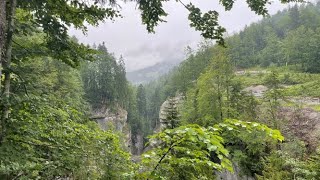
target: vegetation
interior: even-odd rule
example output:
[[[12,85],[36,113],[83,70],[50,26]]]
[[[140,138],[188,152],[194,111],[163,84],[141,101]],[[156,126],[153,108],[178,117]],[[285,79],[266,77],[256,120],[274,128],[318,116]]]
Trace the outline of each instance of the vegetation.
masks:
[[[104,20],[121,16],[114,6],[116,1],[79,1],[7,0],[0,2],[0,138],[0,179],[182,179],[214,179],[217,172],[225,170],[232,172],[234,168],[240,167],[242,175],[252,176],[258,179],[317,179],[320,175],[320,155],[318,147],[317,134],[308,134],[315,131],[316,125],[303,111],[310,107],[315,108],[308,111],[319,115],[318,107],[305,101],[300,107],[299,98],[309,99],[319,97],[319,30],[320,4],[296,5],[250,26],[230,37],[223,38],[224,28],[218,24],[218,14],[215,10],[203,13],[191,3],[186,5],[179,1],[189,12],[190,26],[199,31],[203,37],[216,40],[217,46],[204,41],[197,51],[189,50],[186,60],[168,74],[149,84],[136,86],[130,85],[126,78],[125,67],[122,56],[118,60],[102,43],[95,47],[89,47],[78,43],[76,38],[69,37],[68,30],[71,26],[86,31],[86,24],[95,26]],[[119,133],[112,130],[102,130],[91,116],[95,112],[117,112],[120,108],[127,111],[127,122],[130,127],[129,136],[133,144],[142,136],[142,144],[148,141],[146,151],[140,158],[132,158]],[[141,12],[142,22],[149,32],[153,32],[155,27],[167,14],[163,8],[163,0],[150,1],[140,0],[137,6]],[[267,15],[266,4],[270,1],[264,0],[247,0],[249,7],[258,14]],[[264,85],[268,90],[261,96],[256,96],[245,89],[247,86]],[[223,0],[219,2],[229,11],[233,6],[234,0]],[[165,114],[161,120],[166,126],[159,130],[159,111]],[[131,154],[139,156],[138,147],[131,147]],[[168,106],[164,108],[160,108],[165,100]],[[174,100],[177,94],[181,97],[181,101]],[[285,0],[281,2],[293,2]]]
[[[306,141],[303,137],[310,133],[316,133],[312,127],[305,128],[303,135],[295,132],[301,132],[302,124],[306,117],[303,111],[307,110],[319,116],[317,112],[319,108],[317,104],[319,95],[319,76],[317,68],[318,57],[310,49],[312,44],[317,41],[317,30],[319,26],[318,22],[310,22],[310,19],[316,19],[320,16],[319,3],[299,6],[295,5],[269,18],[264,19],[247,27],[241,32],[225,39],[228,47],[224,49],[204,42],[196,52],[190,51],[186,60],[169,73],[158,80],[150,83],[146,86],[147,92],[151,96],[156,89],[162,102],[169,96],[174,97],[178,91],[185,97],[180,113],[182,126],[192,123],[207,127],[220,123],[226,118],[235,118],[253,122],[265,123],[271,127],[280,130],[285,134],[286,142],[280,145],[273,145],[260,134],[251,135],[244,133],[239,135],[243,138],[241,141],[229,136],[224,146],[229,150],[232,161],[240,166],[242,175],[256,176],[262,179],[292,179],[296,178],[307,179],[317,179],[316,172],[311,166],[316,166],[314,160],[310,161],[309,156],[313,159],[318,156],[313,146],[319,146],[319,142],[315,140]],[[244,91],[245,87],[263,85],[268,89],[261,98],[253,96],[250,92]],[[148,99],[148,104],[155,104],[152,99]],[[291,153],[300,150],[299,156]],[[299,126],[289,125],[293,123],[299,123]],[[307,167],[309,163],[313,165]],[[312,14],[313,18],[309,18]]]
[[[244,122],[236,120],[227,119],[223,123],[219,123],[205,128],[198,125],[191,125],[181,126],[175,129],[168,129],[151,137],[151,143],[155,143],[160,142],[160,145],[143,155],[143,161],[146,165],[146,168],[151,167],[152,169],[141,175],[147,178],[152,178],[157,179],[161,178],[184,179],[213,179],[215,176],[213,170],[221,170],[226,169],[233,172],[233,169],[229,153],[225,146],[228,138],[224,136],[230,136],[230,134],[243,132],[250,133],[253,131],[260,131],[264,133],[272,139],[282,141],[283,139],[279,131],[270,129],[264,125],[256,123]],[[241,139],[241,136],[235,136],[235,138]]]

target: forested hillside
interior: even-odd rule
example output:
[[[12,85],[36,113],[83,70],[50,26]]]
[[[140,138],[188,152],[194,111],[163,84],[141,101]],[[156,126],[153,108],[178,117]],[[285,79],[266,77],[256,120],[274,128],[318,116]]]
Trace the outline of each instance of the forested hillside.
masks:
[[[247,27],[240,32],[230,37],[226,38],[227,53],[233,66],[238,70],[252,67],[285,66],[289,66],[295,70],[302,72],[306,72],[315,73],[319,72],[318,57],[319,35],[318,31],[320,26],[320,12],[320,3],[297,6],[296,5],[278,13],[269,18],[264,19]],[[166,86],[163,91],[165,96],[173,95],[178,90],[185,93],[187,87],[190,87],[193,83],[210,63],[211,60],[214,55],[214,48],[209,43],[203,43],[197,51],[193,53],[190,52],[190,56],[183,62],[180,65],[176,70],[159,80],[163,84],[159,86]]]
[[[168,62],[164,61],[166,62],[160,62],[152,66],[137,70],[131,72],[127,72],[127,80],[134,84],[145,84],[152,81],[153,80],[155,80],[163,75],[167,73],[172,69],[179,64],[179,61]]]
[[[149,109],[147,110],[154,129],[158,123],[154,123],[161,105],[169,97],[179,96],[183,95],[185,100],[180,106],[179,119],[180,125],[195,123],[205,127],[221,122],[227,118],[234,118],[254,122],[264,123],[275,129],[280,129],[285,136],[287,142],[277,147],[259,147],[256,143],[264,141],[258,138],[252,139],[248,136],[238,142],[233,139],[228,144],[235,162],[240,164],[243,173],[251,176],[255,174],[261,178],[274,179],[293,179],[297,177],[304,179],[311,179],[319,176],[318,166],[314,164],[319,143],[319,87],[319,53],[320,37],[318,31],[320,27],[320,4],[295,5],[270,17],[248,26],[240,32],[227,38],[227,48],[223,48],[206,43],[202,44],[196,51],[190,51],[188,58],[181,63],[176,69],[155,81],[146,85]],[[244,149],[252,145],[256,147],[254,151]],[[263,90],[258,89],[261,85]]]
[[[190,26],[199,32],[206,39],[216,40],[217,45],[205,40],[196,50],[188,50],[186,59],[168,73],[147,84],[133,85],[128,82],[123,57],[118,58],[106,48],[105,44],[99,42],[96,48],[79,43],[76,37],[70,37],[68,32],[71,27],[87,32],[87,25],[96,26],[104,20],[113,20],[121,15],[114,1],[91,1],[63,0],[55,1],[33,0],[7,0],[0,3],[0,179],[8,180],[19,179],[171,179],[175,180],[222,179],[239,179],[243,178],[279,180],[304,179],[320,179],[320,87],[319,83],[320,3],[296,5],[251,25],[229,37],[223,37],[225,30],[218,22],[218,14],[215,10],[202,13],[195,5],[179,2],[189,13]],[[167,14],[163,7],[164,1],[137,1],[137,7],[148,32],[152,32]],[[266,5],[269,1],[249,0],[245,2],[250,9],[260,15],[267,15]],[[227,10],[231,9],[234,1],[220,0],[220,4]]]
[[[256,66],[266,67],[271,65],[282,66],[295,65],[300,70],[304,72],[317,73],[320,71],[318,62],[319,55],[317,50],[319,47],[320,8],[319,10],[320,4],[309,4],[300,6],[296,5],[291,7],[286,10],[279,12],[270,18],[267,18],[257,23],[252,24],[239,33],[227,39],[230,47],[230,56],[236,67],[241,68],[246,68]]]

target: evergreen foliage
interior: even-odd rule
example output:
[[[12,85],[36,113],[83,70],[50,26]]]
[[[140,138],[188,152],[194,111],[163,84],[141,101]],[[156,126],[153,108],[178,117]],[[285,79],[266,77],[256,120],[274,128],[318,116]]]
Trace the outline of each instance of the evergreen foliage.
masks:
[[[110,108],[120,105],[123,108],[127,106],[128,94],[128,83],[125,76],[126,75],[123,59],[120,59],[118,63],[116,59],[112,54],[110,54],[104,44],[100,44],[102,45],[98,45],[97,49],[100,53],[96,55],[96,60],[92,62],[84,62],[81,67],[81,75],[84,86],[85,92],[85,96],[87,101],[91,103],[93,107],[107,106]]]
[[[39,57],[35,58],[29,58],[14,64],[14,72],[12,82],[12,90],[15,94],[12,109],[15,113],[11,115],[10,121],[6,121],[6,135],[0,147],[0,179],[52,179],[68,177],[72,177],[76,179],[86,179],[91,178],[98,179],[102,178],[121,179],[127,178],[125,174],[131,167],[128,153],[123,150],[118,136],[112,132],[101,130],[96,123],[89,121],[87,116],[88,112],[88,104],[83,97],[84,93],[79,71],[68,66],[60,62],[47,57]]]
[[[166,101],[167,103],[165,107],[163,107],[163,110],[160,115],[160,123],[165,126],[165,128],[173,129],[177,127],[181,124],[180,121],[180,115],[178,109],[179,103],[177,98],[173,97],[169,97]]]
[[[286,143],[280,144],[284,139],[279,130],[274,130],[262,124],[260,118],[266,115],[266,123],[275,128],[283,129],[277,115],[284,99],[281,83],[290,84],[307,83],[305,88],[295,86],[286,91],[295,94],[318,95],[319,76],[303,73],[303,77],[284,75],[273,71],[250,78],[266,77],[260,82],[270,88],[264,99],[258,99],[243,91],[246,82],[235,75],[234,70],[252,67],[284,66],[301,72],[316,73],[320,72],[319,66],[320,22],[320,3],[294,6],[249,26],[242,31],[228,38],[223,38],[224,28],[218,24],[218,13],[214,11],[202,12],[192,4],[184,5],[189,12],[190,25],[200,32],[203,37],[216,40],[221,45],[227,46],[227,49],[206,42],[202,44],[197,52],[189,51],[187,59],[178,67],[158,81],[144,86],[133,87],[126,81],[124,61],[122,57],[118,60],[107,49],[105,44],[101,44],[95,49],[81,44],[74,38],[69,37],[68,30],[71,26],[86,31],[86,24],[95,26],[104,19],[113,19],[120,16],[119,11],[114,8],[115,1],[88,1],[66,0],[53,1],[35,0],[26,1],[18,0],[0,1],[0,108],[0,179],[175,179],[215,179],[215,171],[232,170],[232,161],[240,164],[243,174],[255,176],[259,179],[316,179],[320,177],[319,152],[307,152],[304,144],[289,137]],[[151,136],[149,140],[150,150],[143,155],[141,163],[133,164],[129,153],[125,151],[117,134],[110,131],[102,131],[97,124],[89,119],[90,110],[97,108],[123,108],[127,110],[133,140],[138,135],[148,136],[159,123],[158,115],[162,102],[169,97],[173,97],[179,92],[185,97],[179,117],[178,103],[172,98],[168,99],[167,116],[161,120],[171,127]],[[143,22],[149,32],[154,32],[154,28],[160,23],[167,14],[163,8],[163,0],[149,1],[137,1]],[[269,0],[246,0],[249,7],[258,14],[267,15],[266,5]],[[228,11],[233,7],[234,0],[221,0],[220,2]],[[294,0],[283,0],[284,4]]]

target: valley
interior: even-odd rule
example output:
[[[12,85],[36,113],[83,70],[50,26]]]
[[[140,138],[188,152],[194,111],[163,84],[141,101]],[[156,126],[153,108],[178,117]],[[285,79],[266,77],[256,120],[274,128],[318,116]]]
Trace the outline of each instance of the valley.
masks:
[[[300,3],[293,1],[281,1],[289,4],[286,8],[272,15],[268,14],[267,4],[271,1],[249,0],[244,3],[255,13],[264,16],[261,20],[248,25],[240,31],[229,35],[221,25],[216,11],[204,11],[193,4],[185,4],[181,1],[176,2],[187,9],[191,28],[195,29],[204,40],[194,49],[188,48],[185,59],[173,60],[167,59],[150,67],[127,73],[124,56],[118,57],[107,48],[107,42],[97,42],[93,46],[80,43],[77,37],[70,37],[68,30],[72,27],[87,32],[87,26],[95,26],[104,21],[122,17],[114,1],[35,1],[7,0],[0,3],[0,179],[8,180],[19,179],[45,179],[68,180],[102,179],[111,180],[209,180],[213,179],[234,180],[318,180],[320,175],[320,2]],[[167,15],[162,5],[167,1],[138,1],[136,7],[147,32],[155,34],[155,28]],[[227,11],[232,9],[234,1],[220,0],[220,4]]]

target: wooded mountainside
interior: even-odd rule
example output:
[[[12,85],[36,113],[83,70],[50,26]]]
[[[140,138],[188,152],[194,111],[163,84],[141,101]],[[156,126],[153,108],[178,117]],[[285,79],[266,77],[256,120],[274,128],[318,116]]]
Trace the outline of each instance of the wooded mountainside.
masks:
[[[314,164],[313,155],[319,145],[319,128],[315,131],[319,124],[319,105],[316,100],[320,97],[319,84],[319,50],[320,40],[319,32],[320,4],[296,5],[251,25],[240,32],[227,38],[226,49],[206,43],[202,44],[198,50],[190,50],[188,58],[168,74],[146,85],[148,113],[154,128],[156,124],[153,120],[158,118],[159,107],[165,99],[182,94],[186,98],[180,109],[180,116],[181,125],[192,123],[207,126],[221,122],[226,118],[231,118],[264,123],[275,129],[279,129],[285,135],[286,141],[280,148],[271,149],[255,146],[254,151],[244,148],[249,146],[245,141],[264,142],[258,138],[241,140],[239,144],[232,140],[229,145],[235,161],[239,163],[244,173],[250,175],[257,174],[263,179],[293,179],[298,177],[304,179],[316,179],[319,175],[305,166],[319,167]],[[254,96],[243,90],[247,87],[256,87],[263,84],[268,90],[264,94],[263,98]],[[307,99],[314,99],[315,103],[311,102]],[[311,114],[316,117],[310,119]]]
[[[112,19],[120,15],[118,11],[112,8],[102,8],[99,0],[92,4],[82,1],[26,1],[9,0],[0,2],[0,22],[1,82],[0,86],[1,94],[0,104],[1,110],[0,139],[0,179],[189,179],[214,179],[220,177],[225,173],[240,169],[234,177],[277,180],[290,179],[319,179],[320,175],[320,73],[319,58],[320,34],[320,3],[295,5],[251,25],[231,37],[221,38],[225,30],[217,23],[217,14],[213,11],[201,14],[200,10],[191,4],[186,5],[192,27],[200,31],[203,37],[217,40],[218,44],[203,42],[197,50],[189,49],[185,60],[167,74],[147,84],[135,86],[129,83],[126,78],[124,59],[115,57],[106,47],[104,43],[91,47],[78,43],[77,39],[69,37],[68,28],[72,25],[85,31],[85,22],[95,26],[104,19]],[[162,1],[140,1],[137,6],[141,12],[142,20],[150,33],[166,14],[162,7]],[[92,114],[100,110],[117,114],[119,109],[125,110],[127,114],[128,134],[121,134],[110,122],[105,130],[101,129]],[[247,0],[249,7],[259,14],[266,15],[266,1]],[[224,0],[220,2],[228,9],[232,8],[233,1]],[[143,147],[136,147],[138,137],[142,137]],[[126,135],[131,139],[131,148],[126,145]]]

